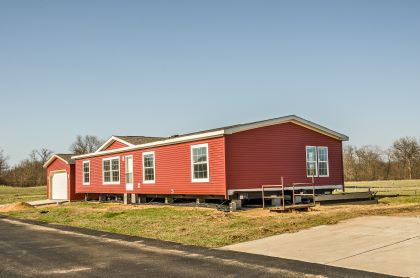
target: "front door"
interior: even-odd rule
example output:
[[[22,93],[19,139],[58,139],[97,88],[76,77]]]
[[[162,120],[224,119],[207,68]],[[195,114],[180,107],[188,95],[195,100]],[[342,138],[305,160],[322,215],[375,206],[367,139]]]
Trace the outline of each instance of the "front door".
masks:
[[[133,156],[126,156],[125,159],[125,166],[126,190],[128,191],[132,191],[133,189]]]

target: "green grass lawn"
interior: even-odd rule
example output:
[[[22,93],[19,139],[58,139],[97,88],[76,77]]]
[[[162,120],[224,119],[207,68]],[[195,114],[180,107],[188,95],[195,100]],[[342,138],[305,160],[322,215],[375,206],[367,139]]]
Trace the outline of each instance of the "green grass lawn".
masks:
[[[352,186],[373,187],[380,187],[409,188],[416,188],[416,187],[420,189],[420,180],[387,180],[383,181],[371,181],[351,182],[347,182],[344,184]]]
[[[73,202],[61,205],[54,205],[45,207],[29,208],[18,204],[10,207],[0,208],[0,214],[18,218],[31,219],[47,222],[87,228],[98,230],[165,240],[194,245],[210,247],[217,247],[289,232],[294,232],[319,225],[334,224],[340,221],[360,216],[379,215],[411,215],[420,216],[420,196],[405,196],[394,198],[383,198],[379,205],[353,206],[317,206],[311,212],[289,213],[277,213],[259,209],[255,209],[232,213],[223,212],[207,208],[137,205],[108,204],[89,202]],[[41,187],[21,188],[0,186],[0,204],[19,202],[46,198],[45,186]],[[409,182],[410,186],[417,181]]]
[[[3,204],[18,202],[23,202],[44,199],[46,199],[46,186],[30,187],[18,187],[4,186],[0,186],[0,205]]]
[[[345,185],[348,186],[354,186],[363,187],[355,189],[351,188],[346,189],[346,192],[351,192],[366,191],[369,187],[373,191],[380,197],[386,195],[399,195],[401,196],[390,198],[381,198],[379,202],[386,203],[394,203],[398,204],[405,203],[420,203],[420,180],[390,180],[388,181],[373,181],[351,182],[346,182]]]
[[[395,204],[389,205],[385,204],[365,206],[350,206],[316,207],[312,212],[288,213],[277,213],[259,209],[230,213],[223,212],[207,208],[197,208],[166,206],[157,206],[135,205],[89,203],[82,202],[75,202],[62,205],[34,208],[18,208],[18,210],[4,211],[0,213],[14,217],[39,220],[49,223],[55,223],[117,233],[165,240],[194,245],[210,247],[217,247],[289,232],[293,232],[316,226],[328,224],[334,224],[339,221],[361,216],[374,215],[393,215],[397,214],[420,215],[420,204]]]

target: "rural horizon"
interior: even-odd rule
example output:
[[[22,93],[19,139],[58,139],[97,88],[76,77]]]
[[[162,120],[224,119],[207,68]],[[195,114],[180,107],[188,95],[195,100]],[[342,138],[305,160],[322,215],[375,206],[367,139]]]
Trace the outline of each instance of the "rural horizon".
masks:
[[[60,147],[55,150],[42,145],[38,147],[34,146],[28,146],[29,150],[27,154],[23,154],[17,157],[13,156],[13,154],[7,152],[7,147],[0,145],[0,152],[2,152],[3,157],[7,158],[8,163],[10,167],[16,166],[22,161],[28,158],[34,150],[47,149],[54,153],[71,153],[71,147],[72,141],[70,141],[69,145]],[[398,136],[396,134],[394,139],[390,138],[390,142],[388,145],[371,142],[361,142],[357,144],[352,143],[351,136],[348,142],[343,142],[343,146],[353,146],[357,148],[371,147],[377,149],[381,154],[385,155],[387,151],[392,145],[396,141],[399,139],[408,137],[412,138],[416,138],[420,143],[420,137],[413,135],[402,135]],[[79,136],[84,136],[88,135],[97,137],[100,141],[104,142],[110,137],[114,135],[121,135],[119,134],[110,134],[108,137],[102,138],[94,133],[90,133],[84,134],[75,133],[72,140],[74,140]],[[128,136],[144,136],[144,134],[122,134]],[[200,130],[185,129],[185,133],[195,132]],[[145,134],[151,136],[162,136],[164,137],[169,135],[163,135]]]

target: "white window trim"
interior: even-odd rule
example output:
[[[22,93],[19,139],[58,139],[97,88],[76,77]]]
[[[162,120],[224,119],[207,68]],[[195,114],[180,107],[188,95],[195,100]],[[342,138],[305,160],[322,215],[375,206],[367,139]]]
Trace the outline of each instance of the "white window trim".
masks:
[[[327,164],[327,175],[321,175],[319,174],[319,170],[317,172],[320,178],[321,177],[329,177],[329,151],[328,147],[324,146],[318,146],[317,151],[317,169],[319,169],[319,164],[321,162],[326,162]],[[320,161],[319,158],[319,149],[326,149],[327,159],[326,161]]]
[[[318,151],[316,146],[306,146],[305,153],[305,168],[307,178],[318,177]],[[315,148],[315,160],[313,161],[311,161],[311,163],[315,162],[315,175],[308,175],[308,157],[307,159],[308,153],[308,149],[311,148]]]
[[[209,182],[210,178],[210,173],[209,152],[209,148],[208,143],[204,143],[206,144],[191,145],[191,174],[192,182],[195,183]],[[202,147],[206,147],[207,166],[207,178],[202,178],[200,179],[194,178],[194,171],[193,154],[193,150],[197,148],[201,148]]]
[[[103,184],[108,185],[119,185],[121,181],[121,165],[120,156],[114,156],[116,157],[111,157],[103,158],[102,161],[102,178]],[[117,182],[113,182],[112,179],[112,162],[110,162],[110,182],[105,182],[104,177],[104,169],[103,164],[104,166],[104,161],[110,160],[114,160],[112,159],[118,159],[119,165],[119,181]]]
[[[90,162],[89,160],[87,161],[83,161],[82,164],[82,184],[85,185],[90,185],[91,177],[91,171]],[[89,164],[89,181],[87,184],[85,181],[85,173],[84,169],[85,170],[84,166],[85,164]]]
[[[149,152],[143,152],[142,155],[142,164],[143,180],[143,184],[155,184],[156,178],[156,172],[155,161],[156,159],[154,150]],[[145,180],[145,171],[144,162],[144,158],[146,155],[150,155],[152,154],[153,156],[153,161],[154,179],[152,180]]]

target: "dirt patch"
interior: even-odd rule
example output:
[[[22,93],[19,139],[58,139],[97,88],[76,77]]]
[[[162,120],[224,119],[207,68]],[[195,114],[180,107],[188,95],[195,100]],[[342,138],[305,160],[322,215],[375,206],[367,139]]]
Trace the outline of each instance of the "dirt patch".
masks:
[[[33,208],[33,206],[27,203],[23,202],[18,202],[16,203],[11,204],[7,205],[4,205],[0,207],[0,212],[7,212],[18,211],[30,208]]]

